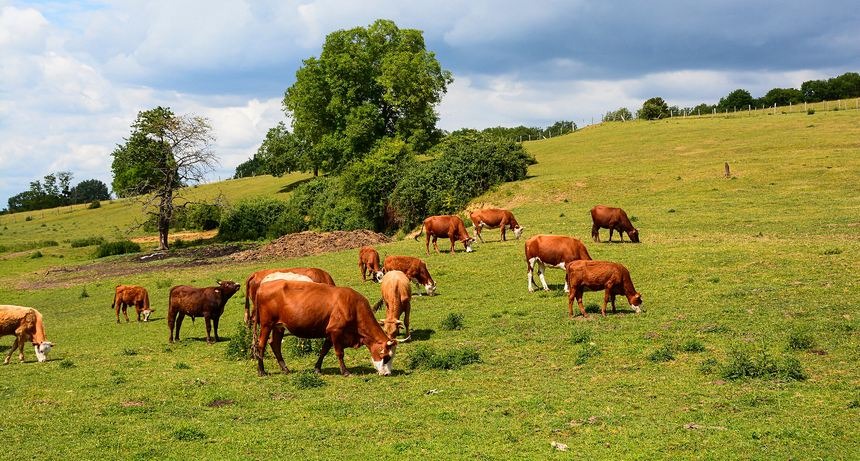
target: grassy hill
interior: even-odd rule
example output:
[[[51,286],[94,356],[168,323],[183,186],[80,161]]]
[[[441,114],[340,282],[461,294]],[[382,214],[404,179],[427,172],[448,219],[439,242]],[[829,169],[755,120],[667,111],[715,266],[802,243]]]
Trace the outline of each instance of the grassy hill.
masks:
[[[168,346],[165,316],[168,289],[175,284],[209,285],[217,278],[238,280],[263,267],[310,265],[328,269],[340,285],[354,287],[375,302],[379,286],[360,282],[355,250],[298,259],[237,264],[226,260],[190,267],[165,266],[127,276],[100,276],[85,284],[41,289],[54,276],[45,270],[84,263],[88,252],[62,245],[46,249],[44,258],[31,259],[26,253],[0,255],[0,303],[37,306],[45,316],[48,338],[58,344],[49,363],[35,364],[28,345],[28,363],[3,366],[0,409],[12,423],[3,426],[7,457],[177,459],[186,457],[348,459],[411,457],[427,459],[668,458],[695,459],[852,458],[860,451],[860,326],[858,273],[860,269],[860,111],[700,118],[602,124],[570,135],[526,144],[539,161],[525,181],[503,185],[473,201],[512,208],[528,236],[544,232],[582,237],[593,257],[625,263],[645,301],[645,313],[635,316],[619,297],[619,314],[594,316],[601,293],[585,294],[592,316],[568,321],[562,271],[548,271],[552,292],[527,293],[522,241],[498,242],[498,231],[488,231],[475,253],[425,257],[440,296],[415,298],[411,317],[416,340],[398,347],[394,377],[373,375],[366,348],[346,352],[351,378],[340,377],[334,356],[325,359],[322,388],[302,388],[297,373],[257,378],[253,362],[227,359],[228,341],[206,346],[203,324],[184,323],[181,343]],[[4,218],[0,243],[88,236],[120,226],[120,203],[97,210],[74,210],[65,223]],[[591,243],[589,209],[596,204],[619,205],[635,218],[642,244]],[[109,305],[118,282],[146,285],[156,310],[152,324],[116,324]],[[482,362],[451,371],[410,369],[407,361],[422,346],[450,352],[474,347]],[[734,367],[802,370],[805,381],[781,377],[732,379],[721,373]],[[240,293],[229,302],[220,326],[222,337],[236,337],[243,299]],[[408,240],[378,247],[381,254],[423,255],[423,244]],[[247,181],[270,195],[298,178],[256,179]],[[314,356],[287,356],[287,364],[295,373],[313,369]],[[462,313],[463,329],[443,330],[443,319]],[[722,178],[724,161],[730,163],[733,178]],[[570,452],[555,451],[552,441],[569,445]],[[269,355],[266,366],[272,373],[277,367]],[[12,338],[4,337],[0,351],[6,351]],[[199,190],[240,184],[231,181]],[[72,225],[71,215],[88,216]]]

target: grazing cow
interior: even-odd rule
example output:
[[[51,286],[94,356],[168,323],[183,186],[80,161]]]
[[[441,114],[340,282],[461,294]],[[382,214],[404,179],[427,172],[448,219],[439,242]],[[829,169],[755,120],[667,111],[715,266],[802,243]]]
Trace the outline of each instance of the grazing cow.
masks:
[[[381,271],[380,257],[377,251],[373,248],[369,246],[363,246],[359,252],[359,262],[358,264],[362,274],[363,281],[367,280],[367,274],[369,273],[373,281],[378,283],[383,276],[382,269]]]
[[[330,349],[334,347],[342,376],[349,376],[343,360],[345,347],[359,347],[364,344],[370,351],[372,364],[380,375],[390,375],[397,341],[387,336],[375,318],[366,298],[351,288],[329,286],[321,284],[284,281],[274,281],[260,286],[256,294],[257,314],[255,321],[260,330],[257,342],[258,375],[262,376],[266,374],[263,363],[263,353],[271,333],[272,351],[282,371],[288,374],[281,352],[281,343],[286,332],[300,338],[325,338],[314,370],[320,374],[323,359]]]
[[[544,275],[546,265],[564,270],[566,263],[575,260],[590,260],[591,258],[584,244],[578,239],[565,236],[543,235],[537,235],[528,239],[525,244],[525,257],[527,265],[528,292],[534,292],[533,274],[534,264],[538,263],[538,274],[544,290],[549,291]],[[563,290],[568,291],[567,281]]]
[[[473,252],[471,245],[476,240],[470,237],[461,218],[455,215],[445,215],[441,216],[432,216],[425,219],[422,226],[421,230],[414,238],[416,241],[421,234],[426,233],[425,245],[428,256],[430,239],[432,238],[435,250],[439,253],[439,247],[437,241],[439,237],[449,238],[451,243],[450,253],[454,255],[455,242],[460,240],[463,244],[466,252]]]
[[[315,268],[298,267],[294,268],[266,269],[257,271],[249,275],[245,282],[246,290],[245,294],[244,317],[244,321],[249,327],[253,322],[253,312],[250,308],[250,304],[255,298],[256,292],[263,278],[272,273],[278,272],[287,273],[293,273],[307,276],[314,282],[335,286],[335,282],[329,273],[321,269]]]
[[[407,340],[410,336],[411,291],[410,280],[402,271],[393,270],[388,272],[382,277],[381,284],[382,299],[376,303],[373,309],[375,313],[384,302],[387,308],[386,313],[386,319],[381,322],[385,333],[392,338],[399,336],[399,330],[401,325],[405,326]],[[400,321],[401,314],[404,314],[404,321]]]
[[[590,210],[593,222],[592,231],[592,237],[595,242],[600,242],[599,233],[600,228],[609,228],[609,240],[611,243],[613,231],[617,231],[623,243],[623,232],[626,232],[633,243],[639,243],[639,239],[638,230],[634,228],[624,209],[597,205]]]
[[[212,344],[210,333],[211,327],[214,323],[214,334],[215,342],[219,341],[218,332],[219,321],[228,300],[240,289],[240,285],[232,281],[218,281],[218,286],[212,287],[200,288],[184,285],[175,286],[171,288],[169,297],[168,318],[168,326],[170,331],[169,342],[178,341],[182,322],[186,315],[190,316],[193,320],[200,315],[205,318],[206,338],[207,344]]]
[[[137,321],[141,322],[141,314],[143,314],[143,321],[146,322],[154,310],[150,308],[148,293],[146,289],[142,287],[134,285],[118,285],[115,289],[115,296],[111,308],[115,307],[116,317],[116,322],[120,324],[120,319],[119,315],[121,309],[127,323],[129,320],[127,313],[127,307],[133,305],[137,313]]]
[[[613,313],[616,312],[615,299],[616,295],[624,295],[634,310],[639,314],[642,304],[642,295],[635,290],[628,269],[621,264],[605,261],[572,261],[566,265],[566,280],[570,287],[569,298],[569,317],[573,319],[573,302],[577,300],[580,311],[584,317],[588,317],[583,306],[582,296],[584,291],[594,291],[605,290],[603,303],[600,314],[605,317],[607,302],[611,301]]]
[[[476,210],[470,214],[470,218],[473,224],[475,231],[475,235],[483,244],[484,241],[481,235],[482,228],[486,228],[490,229],[501,228],[501,237],[502,241],[506,241],[506,229],[510,229],[514,232],[516,239],[519,239],[524,229],[516,220],[513,215],[509,210],[491,208],[487,209]]]
[[[15,350],[19,349],[19,361],[24,362],[24,342],[30,341],[34,347],[38,362],[45,362],[50,351],[54,344],[46,340],[46,336],[41,313],[34,308],[9,305],[0,305],[0,337],[13,334],[15,338],[3,363],[8,365]]]
[[[384,259],[383,271],[386,272],[395,270],[403,272],[411,281],[424,286],[427,295],[433,296],[435,292],[436,286],[424,262],[418,258],[407,256],[399,256],[389,255]]]

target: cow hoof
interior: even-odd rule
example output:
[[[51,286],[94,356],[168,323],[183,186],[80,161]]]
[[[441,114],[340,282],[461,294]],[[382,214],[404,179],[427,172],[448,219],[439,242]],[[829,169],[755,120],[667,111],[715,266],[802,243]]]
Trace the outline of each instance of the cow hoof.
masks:
[[[543,288],[543,291],[550,291],[550,289],[548,288]]]
[[[317,368],[315,368],[314,371],[314,373],[318,375],[322,375],[322,373],[321,369]]]

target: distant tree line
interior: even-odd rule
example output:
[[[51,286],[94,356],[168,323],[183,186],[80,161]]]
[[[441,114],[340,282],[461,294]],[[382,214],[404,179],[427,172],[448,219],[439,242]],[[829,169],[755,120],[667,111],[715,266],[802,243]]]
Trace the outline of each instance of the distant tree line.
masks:
[[[30,183],[30,189],[8,198],[8,212],[31,211],[70,205],[110,199],[110,194],[106,185],[101,181],[94,179],[85,180],[74,186],[70,186],[74,175],[70,172],[59,172],[46,175],[41,181],[37,180]]]

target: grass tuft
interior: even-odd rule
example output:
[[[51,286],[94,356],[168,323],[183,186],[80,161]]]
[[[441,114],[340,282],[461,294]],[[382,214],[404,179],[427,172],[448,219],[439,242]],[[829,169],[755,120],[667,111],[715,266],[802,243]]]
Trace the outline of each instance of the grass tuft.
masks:
[[[451,312],[445,317],[440,324],[440,329],[448,331],[459,330],[463,330],[463,325],[464,315],[461,313],[455,313]]]
[[[72,360],[68,359],[63,359],[63,360],[59,362],[58,366],[62,369],[68,369],[76,367],[75,363]]]
[[[775,357],[762,350],[752,353],[744,349],[736,348],[729,353],[728,362],[720,367],[720,375],[726,380],[736,380],[748,378],[759,378],[803,381],[807,378],[798,359],[790,356]]]
[[[134,253],[142,251],[139,244],[128,240],[121,240],[119,241],[102,243],[98,246],[95,252],[95,257],[100,258],[115,255],[120,255],[130,253]]]
[[[809,350],[815,347],[815,340],[808,332],[802,331],[792,331],[789,335],[787,347],[790,350]]]
[[[77,248],[90,246],[99,245],[106,243],[105,239],[102,237],[89,237],[85,238],[71,240],[70,245],[73,248]]]
[[[305,339],[292,336],[284,339],[282,348],[287,350],[293,357],[302,357],[310,355],[318,355],[322,347],[324,339]]]
[[[198,441],[205,440],[208,438],[207,434],[199,430],[194,428],[190,428],[186,427],[177,430],[172,433],[172,437],[177,440],[186,442],[191,441]]]
[[[570,341],[573,344],[577,344],[586,343],[590,341],[592,336],[592,331],[584,328],[578,327],[571,330]]]
[[[184,362],[177,362],[174,367],[176,369],[191,369],[191,366]]]
[[[295,374],[293,381],[294,386],[298,389],[307,389],[318,388],[326,385],[325,381],[313,371],[306,370]]]
[[[582,365],[586,363],[590,358],[600,355],[600,350],[596,347],[595,343],[584,343],[581,347],[577,353],[576,357],[574,361],[575,365]]]
[[[155,284],[157,288],[162,289],[164,289],[169,288],[173,286],[173,279],[171,278],[167,278],[165,279],[161,279],[157,280]]]
[[[121,351],[121,355],[128,356],[134,356],[138,354],[138,352],[134,349],[128,348],[126,348]]]
[[[648,359],[653,362],[664,362],[671,361],[675,359],[674,352],[675,348],[672,344],[666,343],[648,355]]]
[[[838,248],[828,248],[830,249],[826,249],[823,253],[823,255],[837,255],[842,253],[842,250]]]
[[[252,330],[242,321],[237,322],[237,329],[236,334],[232,335],[225,351],[225,354],[228,359],[239,360],[247,360],[252,358],[251,347],[254,340]]]
[[[680,347],[680,350],[684,352],[696,353],[705,351],[705,347],[703,343],[699,340],[694,338],[692,338],[683,342]]]
[[[411,350],[407,358],[407,367],[411,369],[438,369],[453,370],[458,369],[466,365],[480,362],[480,357],[478,352],[474,348],[466,347],[441,352],[437,352],[431,345],[420,344]]]
[[[87,298],[90,296],[85,286],[82,289],[81,293],[79,295],[79,299],[82,299]]]

